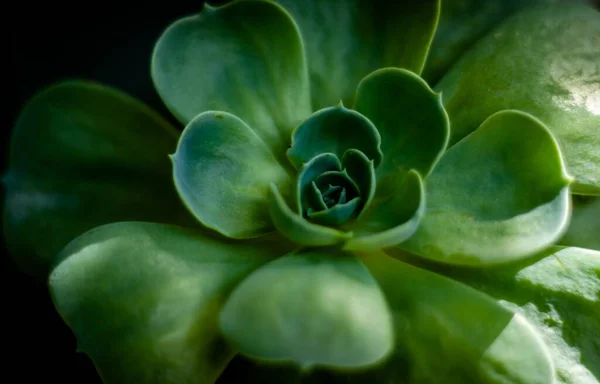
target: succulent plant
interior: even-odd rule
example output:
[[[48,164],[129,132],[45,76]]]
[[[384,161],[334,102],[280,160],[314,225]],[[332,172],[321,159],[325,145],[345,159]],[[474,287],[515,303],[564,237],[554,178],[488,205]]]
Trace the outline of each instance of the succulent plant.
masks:
[[[239,0],[219,7],[205,6],[199,13],[174,21],[158,39],[151,62],[151,76],[160,97],[181,124],[182,131],[129,94],[92,81],[75,79],[48,86],[27,103],[16,124],[5,183],[5,238],[22,269],[47,279],[53,302],[106,383],[322,382],[443,383],[599,383],[600,374],[600,163],[600,12],[579,2],[526,1],[446,2]]]

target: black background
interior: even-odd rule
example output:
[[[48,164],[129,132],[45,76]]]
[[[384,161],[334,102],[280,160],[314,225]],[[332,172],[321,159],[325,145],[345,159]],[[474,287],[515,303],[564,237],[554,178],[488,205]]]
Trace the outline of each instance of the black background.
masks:
[[[11,4],[12,10],[3,9],[3,24],[8,52],[4,52],[8,66],[3,74],[2,89],[4,103],[8,103],[8,109],[3,109],[1,173],[5,173],[8,144],[13,124],[25,102],[40,88],[66,78],[76,77],[96,80],[119,88],[145,102],[166,117],[173,120],[161,102],[152,85],[149,72],[150,57],[154,43],[164,28],[180,17],[201,11],[203,1],[180,4],[155,2],[155,6],[108,5],[104,3],[77,2],[74,6],[52,3],[41,7],[24,1],[19,4]],[[2,363],[2,382],[14,383],[58,382],[63,383],[100,383],[92,364],[85,355],[76,353],[75,338],[54,310],[44,282],[32,279],[17,268],[1,243],[2,259],[2,277],[1,332],[0,347],[3,352]]]

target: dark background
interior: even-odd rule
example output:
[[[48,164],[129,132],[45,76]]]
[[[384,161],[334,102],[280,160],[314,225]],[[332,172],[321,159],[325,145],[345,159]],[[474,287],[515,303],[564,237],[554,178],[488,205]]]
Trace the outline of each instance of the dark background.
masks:
[[[22,1],[9,11],[5,8],[3,14],[7,51],[8,67],[3,74],[2,91],[9,106],[3,115],[0,174],[5,174],[8,144],[13,124],[26,101],[39,89],[54,82],[73,77],[93,79],[118,88],[144,101],[167,118],[173,119],[161,102],[152,85],[149,72],[150,58],[154,43],[164,29],[179,17],[195,13],[201,10],[203,1],[190,2],[184,5],[170,2],[165,5],[157,1],[156,6],[116,6],[103,3],[79,3],[74,7],[53,3],[42,7]],[[55,311],[43,282],[36,281],[20,271],[9,257],[2,242],[0,249],[2,253],[2,285],[1,328],[2,372],[3,382],[16,383],[58,382],[63,383],[100,383],[93,365],[85,355],[76,353],[76,342],[71,332]]]
[[[155,42],[165,28],[179,17],[199,12],[202,8],[203,0],[177,4],[157,2],[155,6],[114,5],[101,2],[72,2],[75,7],[51,2],[43,7],[22,1],[9,11],[4,7],[2,17],[6,33],[8,51],[1,56],[7,58],[8,66],[2,80],[4,99],[9,105],[3,115],[1,161],[1,174],[6,173],[7,151],[13,125],[24,104],[40,88],[61,80],[74,77],[92,79],[118,88],[142,100],[166,117],[174,120],[163,105],[153,87],[149,73],[151,53]],[[0,248],[2,255],[2,292],[0,348],[3,352],[2,363],[2,382],[15,383],[57,382],[62,383],[100,383],[92,363],[85,355],[76,353],[76,344],[74,336],[55,311],[45,285],[21,272],[8,255],[2,238]]]

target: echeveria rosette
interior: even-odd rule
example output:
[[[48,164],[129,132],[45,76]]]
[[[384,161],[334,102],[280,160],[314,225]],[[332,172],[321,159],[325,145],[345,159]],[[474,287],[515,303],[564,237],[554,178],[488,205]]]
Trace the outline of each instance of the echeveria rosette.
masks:
[[[207,383],[229,379],[240,383],[235,371],[242,365],[245,382],[368,382],[595,383],[600,375],[599,339],[600,255],[597,248],[597,197],[577,198],[571,217],[571,193],[597,194],[598,150],[595,124],[597,100],[600,14],[577,4],[554,4],[517,12],[517,5],[471,7],[478,18],[447,43],[439,33],[431,46],[441,7],[438,2],[243,0],[177,20],[159,37],[152,61],[152,76],[158,93],[184,128],[181,134],[144,105],[113,89],[77,80],[48,88],[29,103],[16,125],[8,176],[5,231],[14,254],[25,268],[48,269],[54,254],[49,283],[54,303],[106,383]],[[487,19],[496,22],[511,12],[517,13],[466,50]],[[432,88],[419,76],[424,67],[432,77],[460,55],[458,63]],[[457,12],[442,13],[440,25],[456,25]],[[551,50],[546,37],[551,29],[556,43]],[[442,9],[455,9],[449,0]]]

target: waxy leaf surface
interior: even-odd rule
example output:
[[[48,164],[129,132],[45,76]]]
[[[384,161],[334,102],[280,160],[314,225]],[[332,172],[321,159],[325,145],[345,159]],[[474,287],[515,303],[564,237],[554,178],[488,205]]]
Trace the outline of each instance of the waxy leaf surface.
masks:
[[[408,171],[415,168],[424,178],[429,174],[446,148],[449,135],[449,126],[448,117],[442,105],[440,95],[433,92],[425,82],[415,74],[404,69],[392,68],[384,68],[371,73],[363,79],[358,87],[355,109],[372,121],[381,137],[381,150],[383,154],[383,162],[377,169],[378,183],[386,183],[385,177],[395,178],[395,173]]]
[[[573,193],[600,195],[600,12],[588,5],[565,1],[530,8],[516,14],[481,40],[458,61],[436,86],[436,90],[443,92],[443,101],[452,123],[451,143],[455,143],[477,128],[482,122],[495,112],[506,109],[522,110],[535,116],[548,126],[556,137],[564,154],[568,170],[575,178]]]
[[[347,241],[344,247],[349,250],[358,250],[381,249],[397,245],[410,238],[417,230],[426,206],[426,197],[424,193],[424,187],[422,178],[415,170],[402,174],[395,182],[393,188],[388,188],[376,195],[371,204],[363,211],[363,215],[350,228],[354,236]]]
[[[287,151],[287,156],[294,166],[298,169],[317,155],[324,153],[333,153],[340,159],[348,149],[357,149],[364,153],[368,158],[374,160],[376,167],[382,161],[382,155],[380,147],[381,139],[378,131],[371,121],[355,111],[341,106],[336,106],[323,109],[315,113],[293,131],[291,147]]]
[[[136,222],[126,222],[106,225],[92,230],[75,239],[62,251],[49,279],[49,286],[53,301],[58,311],[77,337],[78,349],[90,356],[104,382],[108,384],[127,383],[152,384],[164,383],[201,384],[214,382],[235,352],[220,335],[218,328],[218,314],[230,291],[246,276],[261,265],[289,251],[289,243],[263,238],[260,242],[230,243],[200,234],[196,231],[175,226]]]
[[[531,259],[501,268],[470,270],[453,269],[440,272],[467,283],[479,290],[486,292],[500,301],[505,307],[518,312],[528,319],[540,333],[551,355],[556,371],[556,382],[562,384],[596,384],[600,378],[600,339],[597,334],[600,327],[600,252],[576,247],[553,247]]]
[[[202,224],[231,238],[250,238],[274,231],[267,208],[267,201],[270,183],[275,183],[286,190],[291,190],[292,182],[287,170],[277,160],[269,147],[252,128],[235,116],[225,112],[211,112],[201,113],[187,125],[182,134],[175,154],[171,157],[173,162],[173,176],[177,190],[188,208]]]
[[[412,266],[380,252],[364,253],[361,258],[382,288],[394,314],[399,349],[406,348],[410,362],[410,382],[435,382],[441,377],[445,377],[444,382],[511,383],[542,384],[553,383],[554,368],[547,350],[536,330],[520,315],[503,307],[492,298],[465,285],[440,275]],[[376,376],[375,382],[381,382],[385,377],[386,369],[382,368],[382,376]],[[398,363],[392,360],[388,372],[393,372],[393,365]]]
[[[399,246],[423,257],[450,264],[477,265],[495,264],[527,257],[545,248],[560,238],[568,226],[569,210],[569,177],[566,173],[558,146],[550,132],[540,121],[527,114],[516,111],[503,111],[495,114],[485,121],[476,131],[446,152],[433,172],[427,180],[427,202],[425,214],[415,235]]]
[[[272,2],[251,0],[235,2],[216,8],[206,6],[199,14],[180,19],[167,28],[156,44],[151,67],[151,72],[157,91],[171,111],[186,125],[197,115],[208,110],[218,110],[234,114],[256,130],[260,137],[284,160],[284,150],[288,147],[291,130],[311,113],[308,74],[298,29],[287,12]]]
[[[393,349],[393,339],[392,320],[385,299],[378,286],[362,263],[353,255],[334,250],[321,249],[296,252],[265,265],[243,281],[232,293],[221,314],[220,326],[226,338],[242,353],[259,359],[275,361],[290,361],[305,369],[314,366],[346,368],[368,366],[387,356]]]

